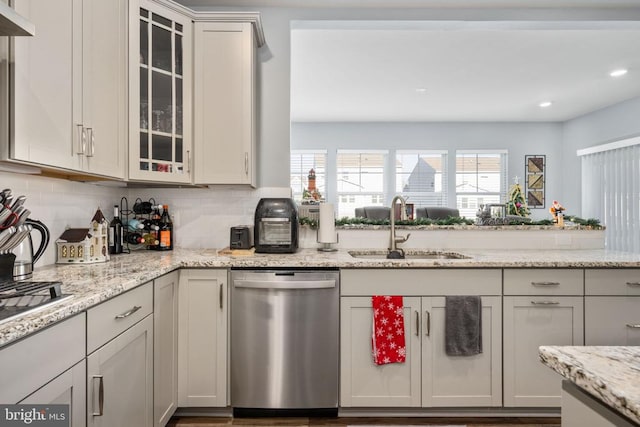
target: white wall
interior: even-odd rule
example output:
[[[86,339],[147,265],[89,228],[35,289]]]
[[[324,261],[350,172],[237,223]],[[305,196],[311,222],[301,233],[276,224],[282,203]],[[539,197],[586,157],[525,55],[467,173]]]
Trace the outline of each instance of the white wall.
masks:
[[[569,121],[565,122],[563,128],[562,151],[562,185],[565,189],[562,201],[567,210],[571,212],[578,212],[581,208],[581,169],[580,160],[576,155],[576,150],[637,135],[640,135],[640,97],[638,97],[601,110],[596,111]]]
[[[546,208],[553,199],[562,199],[563,187],[561,183],[562,165],[560,160],[562,155],[562,125],[558,123],[292,123],[291,144],[292,149],[312,149],[325,148],[330,151],[344,148],[361,149],[420,149],[449,150],[449,168],[451,172],[455,166],[455,150],[474,149],[507,149],[509,153],[508,167],[509,185],[513,184],[513,177],[520,176],[520,183],[524,185],[525,164],[524,155],[546,155],[547,170],[546,177]],[[547,209],[531,209],[532,217],[538,219],[550,217]],[[451,207],[455,205],[455,175],[449,174],[454,183],[449,186],[449,199]]]

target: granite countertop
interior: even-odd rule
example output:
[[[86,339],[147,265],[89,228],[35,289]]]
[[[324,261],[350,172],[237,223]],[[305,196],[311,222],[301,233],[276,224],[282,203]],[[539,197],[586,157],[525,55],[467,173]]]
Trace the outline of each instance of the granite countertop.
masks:
[[[54,265],[36,269],[33,281],[61,281],[63,293],[73,295],[69,299],[34,312],[29,313],[0,324],[0,347],[133,288],[179,268],[222,268],[239,267],[244,268],[289,267],[330,268],[554,268],[640,268],[640,255],[620,252],[609,252],[602,250],[558,250],[554,251],[528,250],[509,251],[505,250],[462,250],[458,252],[470,258],[462,259],[397,260],[353,258],[345,249],[334,252],[319,252],[314,249],[302,249],[293,254],[260,254],[233,256],[219,255],[216,249],[177,249],[167,252],[141,251],[113,256],[109,262],[89,265]]]
[[[640,424],[640,347],[613,346],[609,347],[601,346],[543,346],[539,350],[542,362],[606,405],[624,415],[636,423]]]

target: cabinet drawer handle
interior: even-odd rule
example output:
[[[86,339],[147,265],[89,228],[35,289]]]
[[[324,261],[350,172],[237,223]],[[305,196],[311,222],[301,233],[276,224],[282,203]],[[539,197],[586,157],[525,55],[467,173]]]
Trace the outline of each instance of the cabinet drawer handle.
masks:
[[[219,289],[219,304],[221,311],[223,308],[223,284],[220,284]]]
[[[640,324],[626,324],[627,327],[633,329],[640,329]]]
[[[97,378],[99,380],[98,397],[98,412],[93,411],[92,415],[95,416],[103,416],[104,402],[104,385],[103,376],[101,375],[94,375],[93,377],[94,385]],[[95,400],[94,399],[94,404],[95,404]],[[95,390],[95,385],[94,388]]]
[[[245,174],[248,175],[249,171],[248,163],[249,164],[248,152],[245,152]]]
[[[430,318],[430,313],[429,311],[425,311],[426,319],[426,331],[425,335],[428,336],[430,336],[430,323],[431,325]]]
[[[555,301],[531,301],[531,304],[536,305],[556,305],[560,304],[559,302]]]
[[[545,281],[541,282],[532,282],[530,283],[534,286],[559,286],[560,284],[560,282],[556,282]]]
[[[187,150],[187,173],[191,173],[191,159],[190,150]]]
[[[415,311],[416,325],[416,331],[415,335],[418,336],[419,336],[420,332],[419,333],[420,323],[419,312],[417,311]]]
[[[115,316],[115,319],[122,319],[130,316],[143,307],[141,306],[134,306],[133,308],[126,312]]]
[[[640,286],[640,282],[627,282],[625,283],[629,286]]]

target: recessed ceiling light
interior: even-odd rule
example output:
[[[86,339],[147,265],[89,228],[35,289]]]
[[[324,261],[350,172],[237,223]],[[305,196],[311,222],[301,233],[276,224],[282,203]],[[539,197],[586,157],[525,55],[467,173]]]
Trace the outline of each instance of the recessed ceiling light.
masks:
[[[619,77],[624,75],[627,74],[628,70],[626,69],[619,69],[612,71],[610,74],[611,77]]]
[[[415,91],[420,94],[423,94],[427,92],[427,89],[425,88],[416,88]]]
[[[539,105],[539,107],[544,108],[550,107],[552,104],[552,102],[550,101],[544,101],[546,102],[541,102]]]

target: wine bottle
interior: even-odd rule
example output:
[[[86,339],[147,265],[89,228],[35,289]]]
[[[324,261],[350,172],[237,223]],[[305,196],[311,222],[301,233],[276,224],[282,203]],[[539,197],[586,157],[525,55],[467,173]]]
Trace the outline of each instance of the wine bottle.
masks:
[[[158,246],[158,250],[173,250],[173,225],[170,217],[168,211],[168,205],[163,205],[163,210],[160,222],[159,238],[160,242]]]
[[[148,224],[145,221],[145,228],[149,228],[149,232],[153,237],[153,239],[145,239],[145,243],[148,245],[148,249],[154,250],[159,249],[160,237],[159,231],[160,229],[160,220],[161,218],[159,210],[163,205],[154,205],[151,219]]]
[[[124,226],[127,226],[128,230],[133,231],[139,231],[143,229],[145,224],[141,221],[135,218],[123,223]]]
[[[139,244],[144,243],[144,239],[140,233],[136,232],[130,232],[126,234],[125,241],[130,244]]]
[[[149,248],[158,246],[159,245],[159,241],[157,240],[156,236],[149,232],[142,235],[143,241],[143,243],[149,247]]]
[[[123,241],[122,224],[121,220],[119,216],[119,209],[117,205],[114,205],[114,216],[113,220],[109,223],[109,233],[108,237],[109,243],[109,254],[119,254],[123,252]]]

